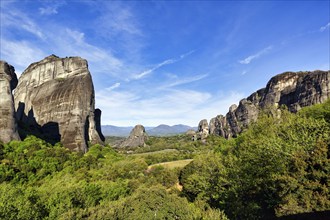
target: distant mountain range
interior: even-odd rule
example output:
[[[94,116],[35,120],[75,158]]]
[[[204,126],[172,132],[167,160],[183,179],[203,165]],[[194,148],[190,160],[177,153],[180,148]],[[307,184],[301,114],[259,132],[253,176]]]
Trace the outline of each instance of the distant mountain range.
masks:
[[[147,134],[153,136],[166,136],[179,134],[184,133],[190,129],[197,130],[197,128],[195,127],[191,127],[186,125],[182,125],[182,124],[171,126],[162,124],[156,127],[145,127]],[[105,125],[103,126],[102,127],[102,131],[103,135],[108,136],[113,136],[124,137],[129,136],[129,134],[133,128],[134,127],[121,127],[110,125]]]

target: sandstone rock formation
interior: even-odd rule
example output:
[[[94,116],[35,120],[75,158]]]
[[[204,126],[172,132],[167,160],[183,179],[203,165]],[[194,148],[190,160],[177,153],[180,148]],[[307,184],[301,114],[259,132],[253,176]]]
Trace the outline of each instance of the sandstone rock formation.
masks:
[[[193,136],[196,135],[196,131],[192,129],[188,129],[190,130],[186,131],[185,135],[189,136]]]
[[[0,141],[6,143],[12,140],[20,140],[17,130],[17,126],[15,118],[15,111],[13,98],[12,91],[16,87],[18,82],[14,67],[3,61],[0,61],[0,116],[1,114],[0,121]]]
[[[148,139],[148,136],[145,130],[144,126],[140,125],[136,125],[132,130],[130,133],[129,137],[119,146],[122,147],[127,147],[131,148],[138,147],[142,147],[146,145],[145,143]]]
[[[197,135],[197,139],[200,140],[204,140],[208,137],[209,133],[209,127],[208,123],[206,119],[204,119],[200,121],[198,126]]]
[[[97,110],[95,115],[95,104],[94,89],[90,72],[89,73],[87,61],[79,57],[60,58],[54,55],[52,55],[40,61],[32,64],[22,73],[14,96],[15,106],[17,110],[16,117],[20,125],[22,124],[36,130],[45,137],[51,139],[55,142],[60,140],[64,146],[72,150],[87,152],[87,142],[96,143],[102,143],[102,135],[100,129],[100,116],[101,112]]]
[[[185,135],[186,135],[191,138],[192,141],[197,141],[197,134],[195,130],[193,129],[188,129],[190,130],[186,131]]]
[[[260,110],[270,107],[278,107],[285,105],[292,112],[296,112],[303,107],[325,102],[326,100],[330,98],[330,71],[322,71],[319,70],[311,72],[286,72],[273,77],[267,84],[266,88],[261,89],[246,98],[241,100],[238,106],[234,105],[231,106],[226,116],[219,115],[216,117],[211,119],[209,124],[210,134],[218,135],[227,138],[234,137],[236,136],[253,121],[255,121],[258,117]]]

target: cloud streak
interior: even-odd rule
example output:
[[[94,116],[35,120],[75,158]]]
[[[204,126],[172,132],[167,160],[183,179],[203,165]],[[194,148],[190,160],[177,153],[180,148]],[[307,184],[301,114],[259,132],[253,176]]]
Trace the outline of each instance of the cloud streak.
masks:
[[[269,46],[260,51],[255,54],[251,55],[244,59],[239,61],[240,64],[247,64],[252,63],[250,62],[258,58],[267,53],[271,50],[272,50],[273,46]]]
[[[111,86],[105,89],[108,91],[111,91],[117,88],[119,88],[121,84],[118,82],[116,83]]]
[[[220,95],[213,95],[207,92],[202,92],[194,90],[175,89],[163,94],[158,94],[154,97],[146,98],[142,96],[138,96],[135,91],[113,91],[109,92],[105,90],[96,93],[96,106],[102,109],[107,109],[107,114],[102,115],[102,125],[110,124],[120,126],[132,126],[143,123],[146,126],[156,126],[164,123],[169,125],[184,124],[196,126],[201,118],[210,118],[214,117],[220,113],[225,114],[228,110],[228,106],[239,101],[243,96],[243,94],[232,92]]]
[[[173,59],[170,59],[166,60],[149,69],[142,72],[133,76],[133,79],[137,80],[143,78],[148,75],[155,71],[156,70],[162,67],[163,66],[177,62],[177,61]]]
[[[40,7],[39,9],[39,13],[42,15],[50,15],[57,14],[58,12],[58,8],[66,4],[66,2],[64,1],[56,0],[58,1],[48,2],[45,4],[45,7]]]
[[[28,42],[24,41],[13,41],[2,38],[0,42],[1,42],[1,56],[13,65],[14,65],[17,71],[16,73],[20,74],[28,65],[40,59],[44,58],[47,55],[37,47],[34,45]]]
[[[207,77],[209,75],[207,74],[201,74],[203,75],[198,75],[187,78],[181,79],[179,79],[173,82],[168,84],[161,88],[169,88],[177,86],[186,84],[198,81],[203,79]]]
[[[172,64],[180,61],[188,56],[194,52],[195,51],[190,51],[190,52],[180,55],[179,58],[175,59],[176,58],[168,59],[166,60],[160,63],[159,63],[153,67],[142,72],[138,74],[135,74],[132,78],[136,80],[141,79],[149,75],[155,71],[156,70],[166,65]]]
[[[1,26],[4,27],[12,27],[16,29],[19,29],[24,30],[37,37],[43,40],[47,39],[46,38],[46,37],[42,31],[42,29],[38,27],[38,25],[24,13],[20,11],[15,9],[1,8],[2,10],[0,18],[1,18]]]
[[[330,22],[328,23],[324,26],[323,26],[319,29],[322,33],[323,32],[328,29],[330,28]]]
[[[95,3],[98,7],[102,14],[101,15],[98,20],[98,24],[102,26],[102,31],[104,31],[108,34],[122,34],[139,35],[143,34],[140,28],[136,18],[131,9],[126,5],[119,2],[109,2],[103,1],[105,2],[99,2]],[[99,7],[100,5],[101,3],[101,7]]]

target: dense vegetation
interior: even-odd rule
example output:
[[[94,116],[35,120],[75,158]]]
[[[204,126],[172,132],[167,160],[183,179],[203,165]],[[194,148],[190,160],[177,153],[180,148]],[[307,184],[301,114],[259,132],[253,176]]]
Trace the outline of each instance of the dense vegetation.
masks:
[[[258,122],[251,125],[249,129],[237,138],[230,141],[224,142],[216,147],[215,151],[197,156],[192,163],[186,166],[182,172],[180,178],[183,185],[183,193],[191,202],[197,199],[205,201],[212,207],[224,210],[230,219],[270,219],[276,216],[280,216],[306,212],[330,210],[330,100],[326,103],[304,109],[297,114],[291,114],[286,111],[265,113],[259,118]]]
[[[286,110],[265,112],[259,119],[237,138],[229,140],[213,136],[209,137],[206,144],[192,141],[183,135],[171,137],[154,137],[149,140],[147,148],[141,148],[127,154],[116,152],[111,146],[92,145],[86,154],[71,152],[59,144],[51,145],[33,136],[29,136],[23,141],[13,141],[7,144],[0,144],[0,219],[213,219],[249,219],[269,219],[275,216],[283,216],[297,213],[330,210],[330,100],[327,103],[306,108],[295,114],[288,113]],[[195,159],[183,168],[167,169],[161,166],[147,167],[152,164],[181,159]]]
[[[108,146],[103,147],[99,145],[92,146],[86,154],[71,152],[58,144],[53,146],[33,136],[29,136],[23,142],[15,141],[0,145],[0,219],[107,219],[165,219],[222,219],[226,219],[225,215],[219,210],[210,208],[207,203],[199,202],[191,203],[184,197],[180,196],[180,192],[177,188],[179,169],[168,170],[158,166],[148,169],[148,165],[143,157],[121,155]]]

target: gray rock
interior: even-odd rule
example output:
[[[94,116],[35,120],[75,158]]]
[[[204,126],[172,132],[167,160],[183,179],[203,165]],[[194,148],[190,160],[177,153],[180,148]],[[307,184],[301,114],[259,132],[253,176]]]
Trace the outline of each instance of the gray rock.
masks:
[[[210,134],[215,135],[221,136],[224,137],[228,137],[232,135],[231,131],[228,126],[229,126],[227,122],[227,118],[222,115],[219,115],[214,118],[213,119],[213,124],[212,126],[210,121],[210,127],[214,127],[212,128],[214,129],[210,130]]]
[[[0,122],[0,141],[6,143],[13,140],[20,140],[17,129],[17,126],[15,118],[15,111],[13,98],[12,91],[16,87],[18,80],[13,66],[10,65],[4,61],[0,61],[0,115],[1,113]]]
[[[216,118],[212,118],[209,123],[209,134],[215,134],[216,132],[217,126],[216,128],[215,122],[216,124]]]
[[[192,129],[189,129],[188,132],[187,130],[185,134],[189,136],[194,136],[196,133],[196,131]]]
[[[208,137],[209,133],[209,128],[208,123],[206,119],[204,119],[200,121],[198,126],[197,135],[197,139],[200,140],[204,140]]]
[[[14,96],[15,104],[17,111],[16,118],[23,124],[36,128],[45,136],[57,141],[60,140],[64,146],[72,150],[87,152],[88,142],[94,143],[102,143],[100,127],[95,121],[99,122],[100,112],[95,115],[95,104],[94,89],[90,72],[89,73],[87,61],[79,57],[60,58],[54,55],[51,55],[40,61],[32,64],[25,70],[21,76]]]
[[[128,148],[142,147],[146,146],[146,143],[144,143],[148,140],[148,136],[143,125],[136,125],[132,130],[130,133],[129,137],[119,146],[122,147],[130,147]]]
[[[267,108],[277,108],[284,105],[292,112],[296,112],[303,107],[325,102],[326,100],[330,98],[330,71],[322,71],[319,70],[311,72],[286,72],[273,77],[267,84],[266,88],[261,89],[256,92],[251,94],[248,98],[241,100],[238,106],[232,105],[225,117],[220,115],[212,119],[209,126],[211,134],[222,136],[226,138],[235,137],[246,128],[247,128],[250,123],[257,120],[260,110]]]
[[[191,138],[192,141],[197,141],[197,134],[195,130],[193,129],[188,129],[190,130],[186,131],[185,135],[186,135]]]

